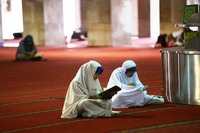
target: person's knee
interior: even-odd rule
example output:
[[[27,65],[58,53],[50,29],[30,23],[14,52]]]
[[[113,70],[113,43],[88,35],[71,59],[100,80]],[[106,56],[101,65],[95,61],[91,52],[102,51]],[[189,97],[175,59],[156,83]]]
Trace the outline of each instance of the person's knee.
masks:
[[[23,54],[17,54],[16,56],[16,60],[19,61],[25,61],[30,59],[27,55]]]

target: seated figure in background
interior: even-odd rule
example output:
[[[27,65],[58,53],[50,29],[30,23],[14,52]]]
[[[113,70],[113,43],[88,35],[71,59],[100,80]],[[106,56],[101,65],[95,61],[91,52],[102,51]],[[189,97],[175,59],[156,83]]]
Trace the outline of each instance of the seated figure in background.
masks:
[[[184,44],[184,33],[187,29],[184,28],[183,30],[176,31],[169,34],[160,34],[157,39],[157,41],[155,45],[155,47],[166,47],[179,46],[183,46]]]
[[[35,46],[33,38],[31,35],[27,35],[23,40],[21,40],[17,49],[16,56],[16,60],[19,61],[39,61],[43,60],[43,53],[38,53],[38,52]]]
[[[115,108],[126,108],[138,106],[143,106],[149,104],[163,104],[164,102],[164,100],[162,96],[150,95],[146,93],[148,92],[144,89],[148,88],[148,85],[144,86],[140,81],[136,70],[136,63],[131,60],[126,60],[122,65],[122,67],[119,67],[114,70],[111,75],[109,81],[107,85],[107,88],[109,88],[116,85],[120,87],[121,89],[118,93],[113,96],[111,100],[112,100],[112,107]]]

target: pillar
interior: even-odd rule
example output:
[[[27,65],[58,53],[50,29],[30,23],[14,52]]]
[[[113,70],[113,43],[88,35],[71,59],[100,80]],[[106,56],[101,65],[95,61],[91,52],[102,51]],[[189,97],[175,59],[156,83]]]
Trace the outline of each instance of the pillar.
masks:
[[[88,7],[87,0],[80,0],[80,17],[81,21],[80,19],[81,25],[80,23],[82,30],[87,32],[88,31],[87,26],[87,11]]]
[[[131,43],[131,29],[132,31],[131,24],[131,13],[131,0],[94,0],[87,0],[87,19],[88,41],[88,45],[91,46],[115,46],[130,45]]]
[[[175,24],[182,23],[183,23],[184,6],[186,4],[186,0],[160,0],[160,32],[161,34],[165,33],[169,34],[173,32],[181,30],[181,28],[175,27]]]
[[[138,0],[131,0],[132,4],[132,13],[131,13],[132,15],[131,20],[132,18],[131,22],[132,20],[132,34],[130,34],[134,37],[138,37]]]
[[[132,18],[133,14],[132,13],[132,1],[130,0],[111,0],[111,24],[112,30],[111,34],[112,38],[112,46],[118,46],[127,45],[131,45],[131,41],[132,27],[133,23]]]
[[[3,43],[3,35],[2,22],[2,4],[0,2],[0,46],[2,41]]]
[[[148,0],[138,0],[138,24],[139,27],[138,32],[139,35],[137,36],[142,37],[150,37],[150,1]]]
[[[110,0],[87,0],[87,6],[88,4],[87,13],[87,20],[88,38],[88,46],[111,46],[112,43],[111,38],[111,20],[110,16],[111,11],[110,4]]]
[[[33,36],[35,44],[38,45],[44,45],[44,24],[43,7],[43,1],[35,0],[22,0],[23,18],[24,29],[23,36],[24,38],[27,34],[31,34]]]
[[[46,46],[57,45],[65,45],[64,27],[63,22],[63,0],[43,0],[44,4],[44,24],[45,40],[45,44]]]

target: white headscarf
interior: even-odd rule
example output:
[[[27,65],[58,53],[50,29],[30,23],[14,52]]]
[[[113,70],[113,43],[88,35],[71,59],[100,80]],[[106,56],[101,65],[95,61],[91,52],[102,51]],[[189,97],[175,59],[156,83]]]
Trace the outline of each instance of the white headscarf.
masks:
[[[132,77],[127,77],[127,75],[125,73],[127,69],[134,67],[136,67],[136,63],[134,61],[130,60],[125,60],[127,61],[123,62],[122,67],[119,67],[113,71],[111,75],[108,83],[107,88],[109,88],[115,85],[119,85],[121,84],[122,86],[126,86],[131,83],[133,83],[139,88],[143,88],[144,86],[140,81],[138,77],[137,71],[136,73],[135,71]]]
[[[137,67],[136,66],[135,62],[131,60],[128,60],[123,63],[121,68],[124,74],[125,74],[126,70],[133,67]]]
[[[98,79],[94,80],[93,77],[98,67],[102,67],[101,66],[98,62],[92,60],[82,65],[79,69],[76,75],[69,85],[65,100],[63,107],[61,118],[72,118],[77,117],[78,113],[77,108],[78,103],[82,100],[84,99],[88,99],[91,96],[99,95],[97,94],[102,91],[102,89],[100,83]]]

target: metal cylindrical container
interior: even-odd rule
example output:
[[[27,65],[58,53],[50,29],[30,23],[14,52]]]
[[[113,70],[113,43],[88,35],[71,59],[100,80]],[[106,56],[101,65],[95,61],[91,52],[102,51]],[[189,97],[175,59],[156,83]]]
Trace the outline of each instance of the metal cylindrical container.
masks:
[[[199,105],[200,105],[200,51],[186,51],[185,54],[185,64],[184,75],[183,92],[183,99],[182,103],[188,104]]]
[[[183,89],[182,90],[183,76],[184,58],[184,54],[179,52],[180,51],[182,51],[182,49],[174,48],[176,49],[168,48],[166,49],[162,49],[161,52],[162,58],[163,76],[163,95],[165,99],[165,101],[169,102],[173,102],[177,103],[181,101],[181,97],[180,93],[181,93]]]
[[[165,101],[169,102],[178,103],[189,104],[200,105],[200,51],[193,52],[189,51],[184,51],[184,47],[172,47],[174,48],[169,48],[161,49],[160,51],[162,56],[163,80],[163,94]]]

